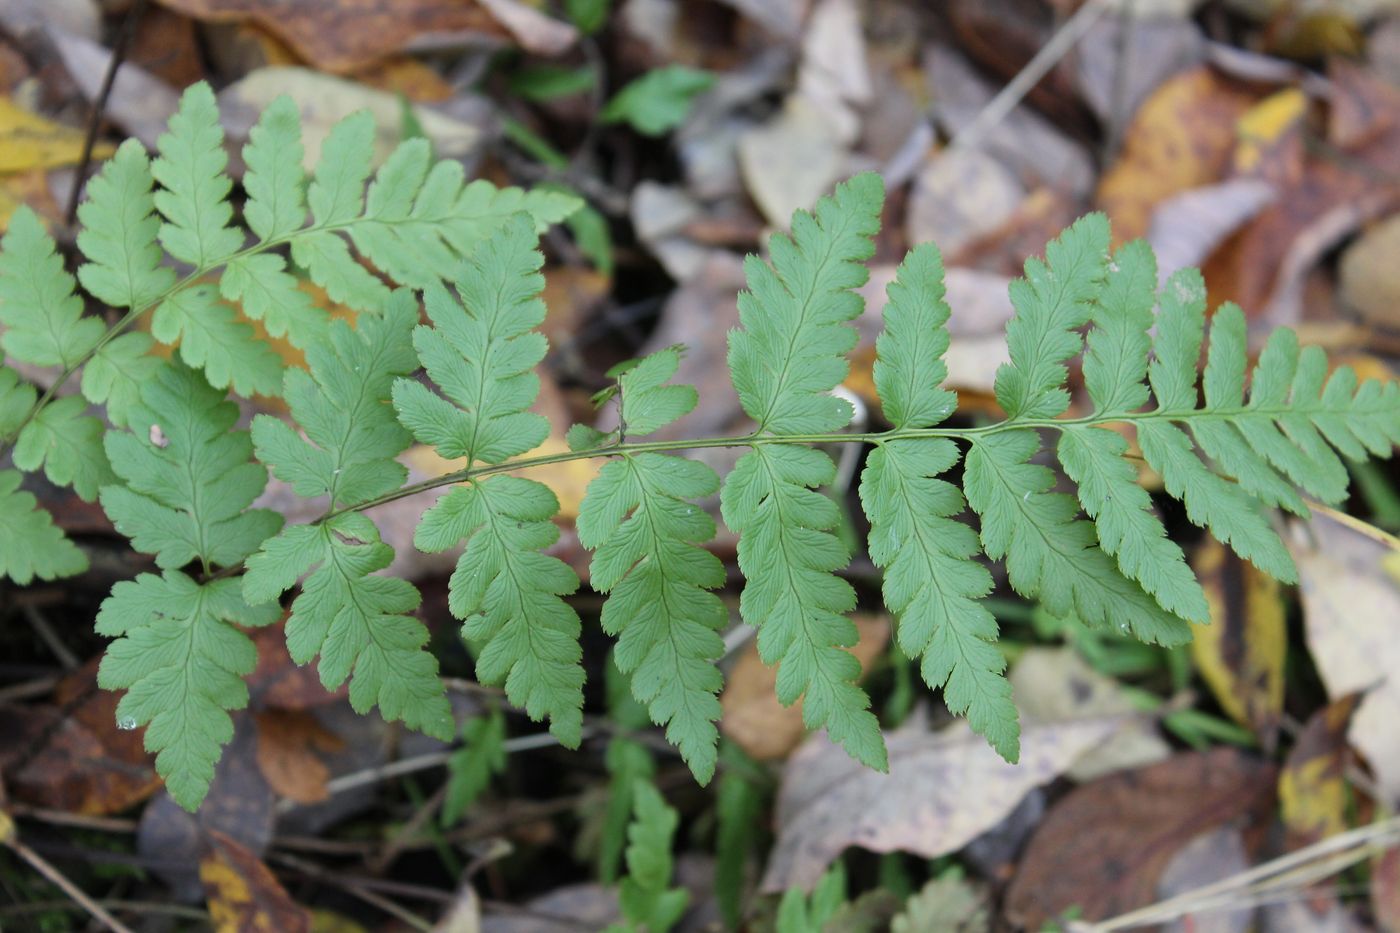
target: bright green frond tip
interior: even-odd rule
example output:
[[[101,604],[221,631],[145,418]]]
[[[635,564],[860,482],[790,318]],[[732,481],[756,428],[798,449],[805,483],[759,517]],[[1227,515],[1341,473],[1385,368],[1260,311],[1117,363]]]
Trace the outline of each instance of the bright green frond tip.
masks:
[[[674,835],[679,823],[679,816],[650,781],[642,780],[634,784],[633,820],[627,830],[628,844],[625,855],[628,873],[620,883],[619,902],[625,922],[608,927],[609,933],[665,933],[679,921],[689,902],[689,892],[682,888],[671,888],[671,878],[674,864],[671,850]]]

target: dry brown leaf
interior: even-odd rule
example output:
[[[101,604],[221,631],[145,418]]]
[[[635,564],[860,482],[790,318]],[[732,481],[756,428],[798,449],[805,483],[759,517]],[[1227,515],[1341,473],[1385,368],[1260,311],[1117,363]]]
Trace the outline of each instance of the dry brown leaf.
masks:
[[[293,900],[268,867],[244,846],[223,833],[211,830],[199,864],[199,875],[205,890],[208,907],[217,933],[243,933],[247,931],[276,931],[280,933],[307,933],[311,928],[311,914]]]
[[[1233,748],[1219,748],[1205,753],[1185,753],[1143,769],[1111,775],[1073,791],[1054,806],[1031,839],[1007,894],[1005,909],[1011,922],[1034,929],[1073,906],[1082,920],[1100,920],[1153,902],[1160,877],[1175,854],[1197,835],[1232,822],[1270,804],[1276,769]]]
[[[572,46],[579,38],[579,31],[570,24],[546,15],[539,10],[518,0],[477,0],[478,4],[486,8],[499,23],[506,28],[526,51],[545,56],[559,55]]]
[[[1210,625],[1196,625],[1190,651],[1202,676],[1225,711],[1238,722],[1254,731],[1267,750],[1275,746],[1283,707],[1287,648],[1286,613],[1279,583],[1210,538],[1195,555],[1194,565],[1203,585],[1210,610]]]
[[[254,714],[257,725],[257,763],[263,775],[273,790],[281,796],[302,804],[315,803],[326,799],[329,770],[316,752],[334,752],[344,747],[343,739],[324,728],[311,713],[291,710],[272,709]]]
[[[1345,250],[1340,261],[1340,291],[1342,300],[1368,322],[1385,327],[1400,328],[1400,269],[1394,258],[1400,254],[1400,214],[1389,218],[1368,230]]]
[[[1094,670],[1071,648],[1032,648],[1025,651],[1008,674],[1018,709],[1024,711],[1024,723],[1051,723],[1106,716],[1130,716],[1138,709],[1117,681]],[[1066,773],[1076,781],[1087,781],[1114,771],[1137,767],[1163,760],[1169,756],[1170,748],[1150,721],[1144,718],[1122,728],[1100,745],[1085,753]]]
[[[1174,195],[1221,180],[1228,169],[1236,140],[1236,121],[1257,100],[1257,93],[1205,66],[1199,66],[1169,78],[1142,104],[1126,131],[1122,153],[1098,183],[1097,206],[1109,214],[1116,242],[1124,242],[1147,234],[1156,205]]]
[[[1379,929],[1385,933],[1400,933],[1400,848],[1391,848],[1373,861],[1370,891],[1372,908]]]
[[[983,151],[959,148],[931,155],[915,178],[910,194],[906,222],[906,234],[911,245],[933,241],[946,256],[957,254],[964,246],[996,229],[1012,218],[1027,195],[1018,177],[1000,161]]]
[[[301,67],[272,66],[255,70],[218,93],[224,128],[234,139],[245,138],[264,108],[280,95],[289,95],[298,106],[302,123],[305,168],[312,169],[319,159],[321,147],[336,122],[358,110],[369,110],[376,122],[374,164],[382,162],[400,141],[403,105],[396,94]],[[462,157],[471,151],[480,139],[480,132],[475,126],[418,104],[412,110],[440,157]]]
[[[1200,888],[1249,869],[1249,857],[1242,833],[1231,825],[1198,835],[1176,853],[1163,871],[1156,892],[1156,899],[1160,901],[1190,894]],[[1241,905],[1234,909],[1212,905],[1198,912],[1190,912],[1178,919],[1161,927],[1161,933],[1249,933],[1255,918],[1255,907],[1241,896]]]
[[[1384,567],[1400,550],[1395,539],[1354,518],[1315,506],[1311,523],[1295,523],[1288,541],[1299,570],[1307,643],[1327,692],[1334,700],[1360,690],[1365,694],[1354,714],[1348,734],[1352,744],[1365,755],[1381,790],[1392,804],[1400,800],[1400,743],[1396,743],[1396,724],[1400,719],[1400,583]]]
[[[756,639],[751,639],[739,654],[733,668],[729,671],[721,698],[723,714],[720,724],[724,736],[738,745],[750,756],[759,760],[783,759],[801,743],[806,734],[801,701],[784,707],[776,697],[777,667],[764,664],[758,653]],[[881,654],[890,640],[889,618],[881,615],[856,614],[854,618],[860,639],[850,650],[859,660],[864,673]]]
[[[335,690],[327,690],[321,683],[315,667],[311,665],[298,665],[293,662],[287,649],[284,629],[285,619],[281,622],[253,630],[249,634],[257,650],[257,666],[246,679],[253,709],[308,710],[328,705],[348,697],[348,681]]]
[[[846,167],[847,153],[837,140],[828,117],[804,96],[792,95],[778,118],[763,126],[745,133],[739,140],[739,161],[746,187],[770,224],[783,229],[788,229],[795,209],[810,210],[819,198],[828,193]]]
[[[763,881],[764,891],[777,891],[794,886],[810,889],[844,848],[855,845],[876,852],[906,851],[930,859],[956,851],[1004,819],[1031,790],[1055,779],[1091,748],[1104,741],[1124,724],[1123,716],[1111,716],[1041,725],[1029,724],[1022,730],[1020,763],[1009,764],[961,720],[935,733],[917,721],[886,735],[890,765],[887,775],[863,766],[823,736],[813,737],[787,762],[777,804],[777,839]]]
[[[118,69],[109,94],[105,99],[104,116],[151,149],[155,149],[159,135],[165,131],[169,119],[178,109],[179,91],[132,62],[124,62]],[[89,102],[99,99],[113,55],[108,49],[96,42],[78,35],[64,32],[51,32],[50,36],[68,72]]]
[[[463,0],[159,0],[164,6],[203,21],[220,23],[253,22],[282,38],[305,60],[320,69],[337,73],[351,72],[408,47],[414,40],[437,34],[475,33],[484,39],[505,39],[507,31],[485,6]]]
[[[1360,698],[1360,694],[1350,694],[1329,704],[1311,716],[1286,759],[1279,778],[1279,793],[1282,819],[1288,833],[1288,848],[1299,849],[1347,829],[1348,794],[1344,771],[1348,755],[1347,730]]]

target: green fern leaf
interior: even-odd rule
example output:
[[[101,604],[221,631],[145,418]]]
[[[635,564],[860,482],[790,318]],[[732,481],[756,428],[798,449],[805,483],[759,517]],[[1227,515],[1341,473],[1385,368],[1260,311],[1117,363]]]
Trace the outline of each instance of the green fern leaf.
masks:
[[[409,615],[421,600],[409,582],[373,574],[389,565],[394,555],[367,516],[348,512],[318,526],[292,526],[263,543],[261,551],[248,560],[243,592],[251,604],[273,601],[309,571],[286,626],[289,652],[300,664],[320,655],[319,672],[323,683],[332,690],[353,674],[350,690],[352,706],[364,713],[377,703],[383,715],[447,740],[454,727],[435,658],[423,649],[430,638],[424,625]],[[310,372],[288,369],[284,393],[305,440],[277,417],[258,415],[251,432],[259,459],[303,497],[328,496],[332,507],[355,505],[401,485],[407,470],[394,459],[411,441],[387,404],[392,380],[417,368],[409,337],[417,318],[417,305],[410,292],[396,292],[381,316],[362,316],[356,332],[343,322],[331,324],[328,343],[307,350]]]
[[[181,358],[191,366],[202,369],[210,384],[218,388],[232,387],[239,395],[260,394],[273,397],[279,392],[283,367],[281,357],[264,341],[258,339],[252,327],[237,320],[233,308],[221,301],[216,287],[211,284],[198,284],[177,292],[160,304],[152,318],[151,331],[156,339],[167,344],[179,342]]]
[[[151,166],[152,174],[163,188],[155,193],[155,205],[166,219],[160,230],[160,242],[173,257],[200,268],[229,257],[243,246],[244,234],[230,226],[233,210],[227,199],[233,183],[224,170],[227,164],[223,132],[213,91],[205,81],[189,87],[182,96],[178,112],[170,119],[169,130],[158,138],[159,156]]]
[[[18,373],[8,367],[0,366],[0,437],[8,437],[20,428],[37,398],[37,392],[33,385],[22,381]]]
[[[50,580],[83,573],[88,567],[87,557],[63,533],[53,522],[48,512],[39,507],[33,494],[20,489],[22,475],[15,470],[0,470],[0,577],[7,577],[23,587],[35,579]]]
[[[95,500],[103,484],[114,478],[101,442],[104,428],[100,419],[85,413],[88,407],[86,400],[76,395],[55,400],[38,411],[19,433],[13,451],[13,463],[22,470],[33,471],[43,467],[47,478],[56,485],[71,486],[80,497],[87,501]]]
[[[161,225],[155,209],[150,161],[138,140],[127,140],[87,185],[88,198],[77,212],[82,228],[76,241],[89,262],[77,269],[80,282],[95,297],[109,305],[134,309],[148,307],[175,284],[174,271],[161,265],[161,251],[156,238]]]
[[[158,566],[175,570],[194,560],[221,566],[235,566],[282,526],[282,517],[268,510],[248,508],[265,487],[267,474],[263,466],[251,461],[252,445],[247,431],[232,430],[239,410],[195,371],[168,364],[146,388],[141,405],[132,411],[131,431],[108,432],[105,447],[121,483],[104,486],[100,501],[119,532],[131,538],[135,548],[154,555]]]
[[[132,409],[140,403],[142,387],[155,376],[163,364],[161,359],[148,353],[155,343],[147,333],[127,332],[103,343],[82,370],[81,389],[86,398],[97,404],[104,404],[109,421],[120,427],[127,425]]]
[[[1164,609],[1135,582],[1124,577],[1099,545],[1092,523],[1075,519],[1077,505],[1073,497],[1048,491],[1054,486],[1054,474],[1046,467],[1028,462],[1041,447],[1037,432],[1026,428],[977,438],[967,455],[964,478],[967,500],[982,520],[981,537],[985,551],[993,559],[1005,558],[1009,580],[1018,593],[1038,599],[1053,615],[1076,615],[1087,624],[1133,632],[1142,641],[1167,645],[1183,644],[1191,637],[1187,623]]]
[[[309,295],[299,287],[296,278],[287,271],[284,257],[270,253],[258,253],[240,257],[227,264],[219,283],[221,295],[228,300],[239,302],[247,317],[261,321],[268,334],[275,337],[286,336],[295,347],[305,350],[325,340],[329,317],[326,311],[316,306]]]
[[[869,547],[872,560],[885,570],[882,586],[886,606],[898,617],[899,646],[910,658],[922,658],[921,673],[932,689],[943,688],[950,711],[967,714],[970,724],[1011,761],[1019,755],[1019,726],[1009,684],[1002,675],[1006,662],[995,646],[998,624],[980,600],[993,588],[990,573],[971,558],[980,552],[974,530],[952,518],[966,508],[960,491],[938,476],[956,465],[959,450],[945,438],[888,440],[872,450],[862,474],[859,496],[871,523]],[[947,373],[942,358],[949,344],[941,255],[933,245],[922,245],[909,252],[888,290],[884,331],[878,339],[874,378],[888,418],[896,430],[932,427],[944,420],[957,404],[955,395],[939,387]]]
[[[630,675],[635,699],[647,705],[654,722],[667,726],[667,738],[677,746],[702,785],[714,775],[718,734],[713,723],[721,715],[717,696],[723,680],[715,664],[724,651],[719,631],[729,620],[721,600],[708,590],[724,585],[723,564],[700,545],[715,535],[714,521],[692,501],[716,493],[720,483],[714,471],[700,462],[657,454],[642,454],[607,463],[587,490],[577,523],[581,544],[595,551],[590,570],[592,586],[610,595],[602,611],[603,630],[619,638],[615,656],[620,670]]]
[[[489,713],[473,717],[464,724],[462,731],[463,746],[452,753],[447,764],[448,776],[440,822],[445,829],[454,826],[460,821],[472,804],[488,786],[493,776],[503,773],[507,762],[505,718],[497,708]]]
[[[693,501],[719,491],[719,478],[708,465],[679,457],[646,453],[606,463],[584,497],[577,523],[580,543],[594,551],[589,580],[596,591],[610,594],[601,614],[604,631],[619,637],[614,657],[621,672],[630,676],[633,694],[678,748],[702,785],[713,777],[719,735],[713,723],[721,715],[717,695],[724,681],[715,664],[724,651],[719,631],[728,623],[728,612],[711,590],[725,584],[722,562],[701,546],[715,535],[715,522]],[[678,370],[680,351],[670,347],[637,362],[620,375],[619,406],[629,432],[643,435],[672,422],[694,408],[699,398],[694,387],[665,384]]]
[[[102,605],[96,623],[97,633],[117,639],[107,648],[97,679],[102,688],[127,691],[115,709],[119,729],[146,727],[145,748],[157,753],[156,766],[172,798],[187,810],[195,810],[206,795],[222,747],[233,737],[233,725],[227,711],[247,706],[249,693],[242,678],[253,671],[257,658],[253,642],[235,626],[264,626],[279,619],[281,609],[274,604],[260,608],[248,607],[241,598],[236,580],[216,580],[202,585],[178,571],[168,570],[162,575],[142,574],[134,581],[119,582]]]
[[[410,291],[396,291],[381,316],[362,316],[357,331],[341,320],[329,326],[327,342],[307,349],[309,372],[293,368],[286,371],[284,393],[293,417],[306,433],[305,439],[279,418],[261,414],[254,419],[252,433],[259,459],[303,497],[329,496],[332,507],[356,505],[400,486],[408,472],[395,458],[412,440],[385,403],[395,378],[413,372],[418,364],[410,339],[418,317],[417,303]]]
[[[1150,498],[1138,483],[1135,469],[1124,457],[1129,445],[1120,434],[1093,426],[1067,425],[1062,429],[1057,450],[1060,461],[1077,488],[1079,499],[1095,525],[1102,549],[1115,558],[1121,573],[1135,580],[1167,610],[1187,620],[1205,624],[1210,618],[1206,599],[1180,548],[1167,537],[1166,529],[1152,511]],[[1137,240],[1118,249],[1092,313],[1094,327],[1089,331],[1083,367],[1086,386],[1100,416],[1128,413],[1141,408],[1148,400],[1147,376],[1157,277],[1156,260],[1145,241]]]
[[[804,720],[811,728],[823,727],[858,760],[883,769],[887,761],[883,740],[865,692],[855,684],[861,670],[858,661],[841,647],[856,643],[856,627],[844,614],[854,607],[854,591],[834,573],[850,561],[846,547],[830,532],[839,518],[834,502],[814,490],[834,479],[834,465],[825,452],[763,443],[744,455],[725,481],[721,498],[724,521],[739,535],[738,560],[747,583],[740,602],[743,619],[759,628],[758,649],[765,663],[779,663],[778,697],[786,705],[804,697]],[[744,265],[751,291],[739,295],[741,329],[730,333],[729,360],[732,378],[744,410],[758,422],[760,433],[779,435],[832,431],[846,426],[852,414],[850,403],[829,394],[849,369],[844,354],[856,344],[855,331],[847,324],[861,312],[862,302],[852,291],[868,278],[860,261],[871,256],[884,196],[879,176],[862,174],[841,185],[810,214],[799,211],[794,217],[792,238],[776,234],[771,243],[772,267],[751,256]]]
[[[249,226],[262,242],[279,239],[300,229],[306,221],[305,176],[302,166],[303,152],[299,109],[290,97],[281,95],[271,103],[250,131],[249,140],[242,153],[246,169],[242,182],[248,196],[244,214]]]
[[[628,830],[628,847],[625,855],[628,871],[620,886],[619,901],[626,924],[612,926],[609,930],[646,931],[650,933],[664,933],[672,928],[684,912],[689,901],[688,890],[670,888],[673,869],[672,842],[680,817],[649,781],[638,781],[634,790],[633,820]]]
[[[1149,464],[1161,474],[1168,493],[1184,501],[1190,521],[1209,529],[1214,536],[1267,573],[1285,582],[1296,582],[1297,574],[1291,557],[1260,511],[1260,504],[1241,487],[1214,474],[1200,460],[1189,437],[1178,426],[1165,419],[1144,419],[1138,426],[1138,441]],[[1199,272],[1185,269],[1169,278],[1159,295],[1160,310],[1149,376],[1159,412],[1187,419],[1196,408],[1197,369],[1204,327],[1205,291]],[[1248,429],[1237,411],[1228,420],[1234,428],[1270,441],[1273,448],[1289,446],[1266,419],[1251,418]],[[1286,394],[1293,370],[1290,365],[1280,384]],[[1261,450],[1273,460],[1278,451]]]
[[[467,542],[449,585],[449,609],[464,622],[464,636],[482,647],[477,660],[477,678],[486,683],[504,683],[508,698],[535,719],[550,718],[550,731],[571,748],[581,742],[582,672],[578,639],[581,627],[576,611],[559,597],[575,592],[579,579],[565,563],[541,553],[559,538],[552,520],[559,501],[547,487],[531,480],[500,476],[453,488],[426,513],[415,534],[415,545],[428,552],[442,551]],[[493,238],[478,245],[460,274],[457,287],[461,305],[438,285],[426,291],[426,306],[433,327],[418,326],[413,342],[429,376],[447,398],[440,397],[416,381],[399,379],[392,396],[401,422],[444,457],[493,464],[537,446],[549,430],[544,417],[525,411],[538,395],[539,383],[531,368],[545,356],[546,340],[532,328],[544,320],[541,267],[533,221],[520,214]]]
[[[75,293],[75,280],[66,271],[53,241],[36,215],[26,206],[21,206],[11,218],[8,229],[0,243],[0,324],[4,324],[3,345],[6,354],[17,360],[39,366],[73,367],[99,342],[105,330],[100,318],[82,317],[83,302]]]
[[[1099,213],[1082,217],[1047,246],[1045,263],[1033,258],[1026,261],[1024,278],[1013,281],[1010,287],[1012,304],[1016,311],[1006,330],[1010,361],[998,370],[994,386],[996,399],[1010,419],[1048,418],[1061,414],[1068,406],[1066,361],[1078,353],[1083,343],[1076,329],[1089,321],[1093,303],[1102,288],[1106,272],[1109,231],[1108,219]]]
[[[260,551],[248,559],[243,583],[245,598],[253,605],[269,604],[308,572],[286,625],[288,652],[301,665],[320,655],[318,670],[322,683],[332,691],[350,677],[349,699],[356,712],[366,713],[377,704],[382,715],[447,742],[454,734],[454,723],[434,656],[424,649],[430,636],[423,624],[410,615],[422,601],[418,592],[408,581],[376,574],[390,565],[394,554],[367,516],[348,512],[318,525],[293,525],[264,543]]]

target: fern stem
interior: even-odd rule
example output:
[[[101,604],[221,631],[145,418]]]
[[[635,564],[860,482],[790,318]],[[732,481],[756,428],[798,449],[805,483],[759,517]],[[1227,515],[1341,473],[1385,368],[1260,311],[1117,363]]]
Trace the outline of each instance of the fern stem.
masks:
[[[928,428],[893,430],[881,432],[844,432],[801,434],[757,434],[625,443],[581,451],[569,451],[510,460],[503,463],[467,468],[413,483],[372,499],[326,512],[315,523],[322,523],[346,513],[363,511],[436,488],[468,482],[479,477],[578,460],[624,456],[652,452],[671,452],[697,449],[751,447],[766,445],[815,445],[849,443],[878,445],[897,440],[943,438],[967,441],[1007,431],[1020,429],[1059,430],[1075,426],[1105,426],[1113,424],[1130,424],[1147,420],[1189,421],[1205,418],[1227,418],[1249,414],[1269,417],[1284,413],[1284,409],[1240,407],[1208,411],[1163,411],[1102,413],[1070,419],[1014,419],[980,427],[964,428]]]

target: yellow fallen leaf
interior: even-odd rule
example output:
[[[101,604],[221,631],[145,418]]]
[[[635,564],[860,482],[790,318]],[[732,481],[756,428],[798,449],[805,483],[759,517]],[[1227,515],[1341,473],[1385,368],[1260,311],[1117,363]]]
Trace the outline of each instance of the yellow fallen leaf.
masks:
[[[0,96],[0,172],[14,172],[37,168],[50,168],[74,164],[80,162],[85,134],[81,131],[58,124],[21,108],[8,97]],[[110,145],[100,143],[93,151],[93,159],[107,158],[113,150]]]
[[[1236,126],[1238,141],[1234,155],[1234,167],[1241,173],[1250,172],[1258,166],[1265,151],[1305,115],[1308,102],[1305,93],[1299,88],[1290,88],[1271,95],[1249,109],[1239,119]]]
[[[544,464],[516,471],[516,475],[542,483],[554,491],[560,502],[558,518],[570,523],[576,520],[587,486],[597,474],[605,460],[599,458],[573,460]],[[404,456],[412,469],[428,476],[440,476],[465,468],[465,459],[448,460],[439,456],[432,448],[425,445],[415,445]],[[538,447],[524,455],[521,459],[568,453],[568,447],[562,438],[552,434]]]

